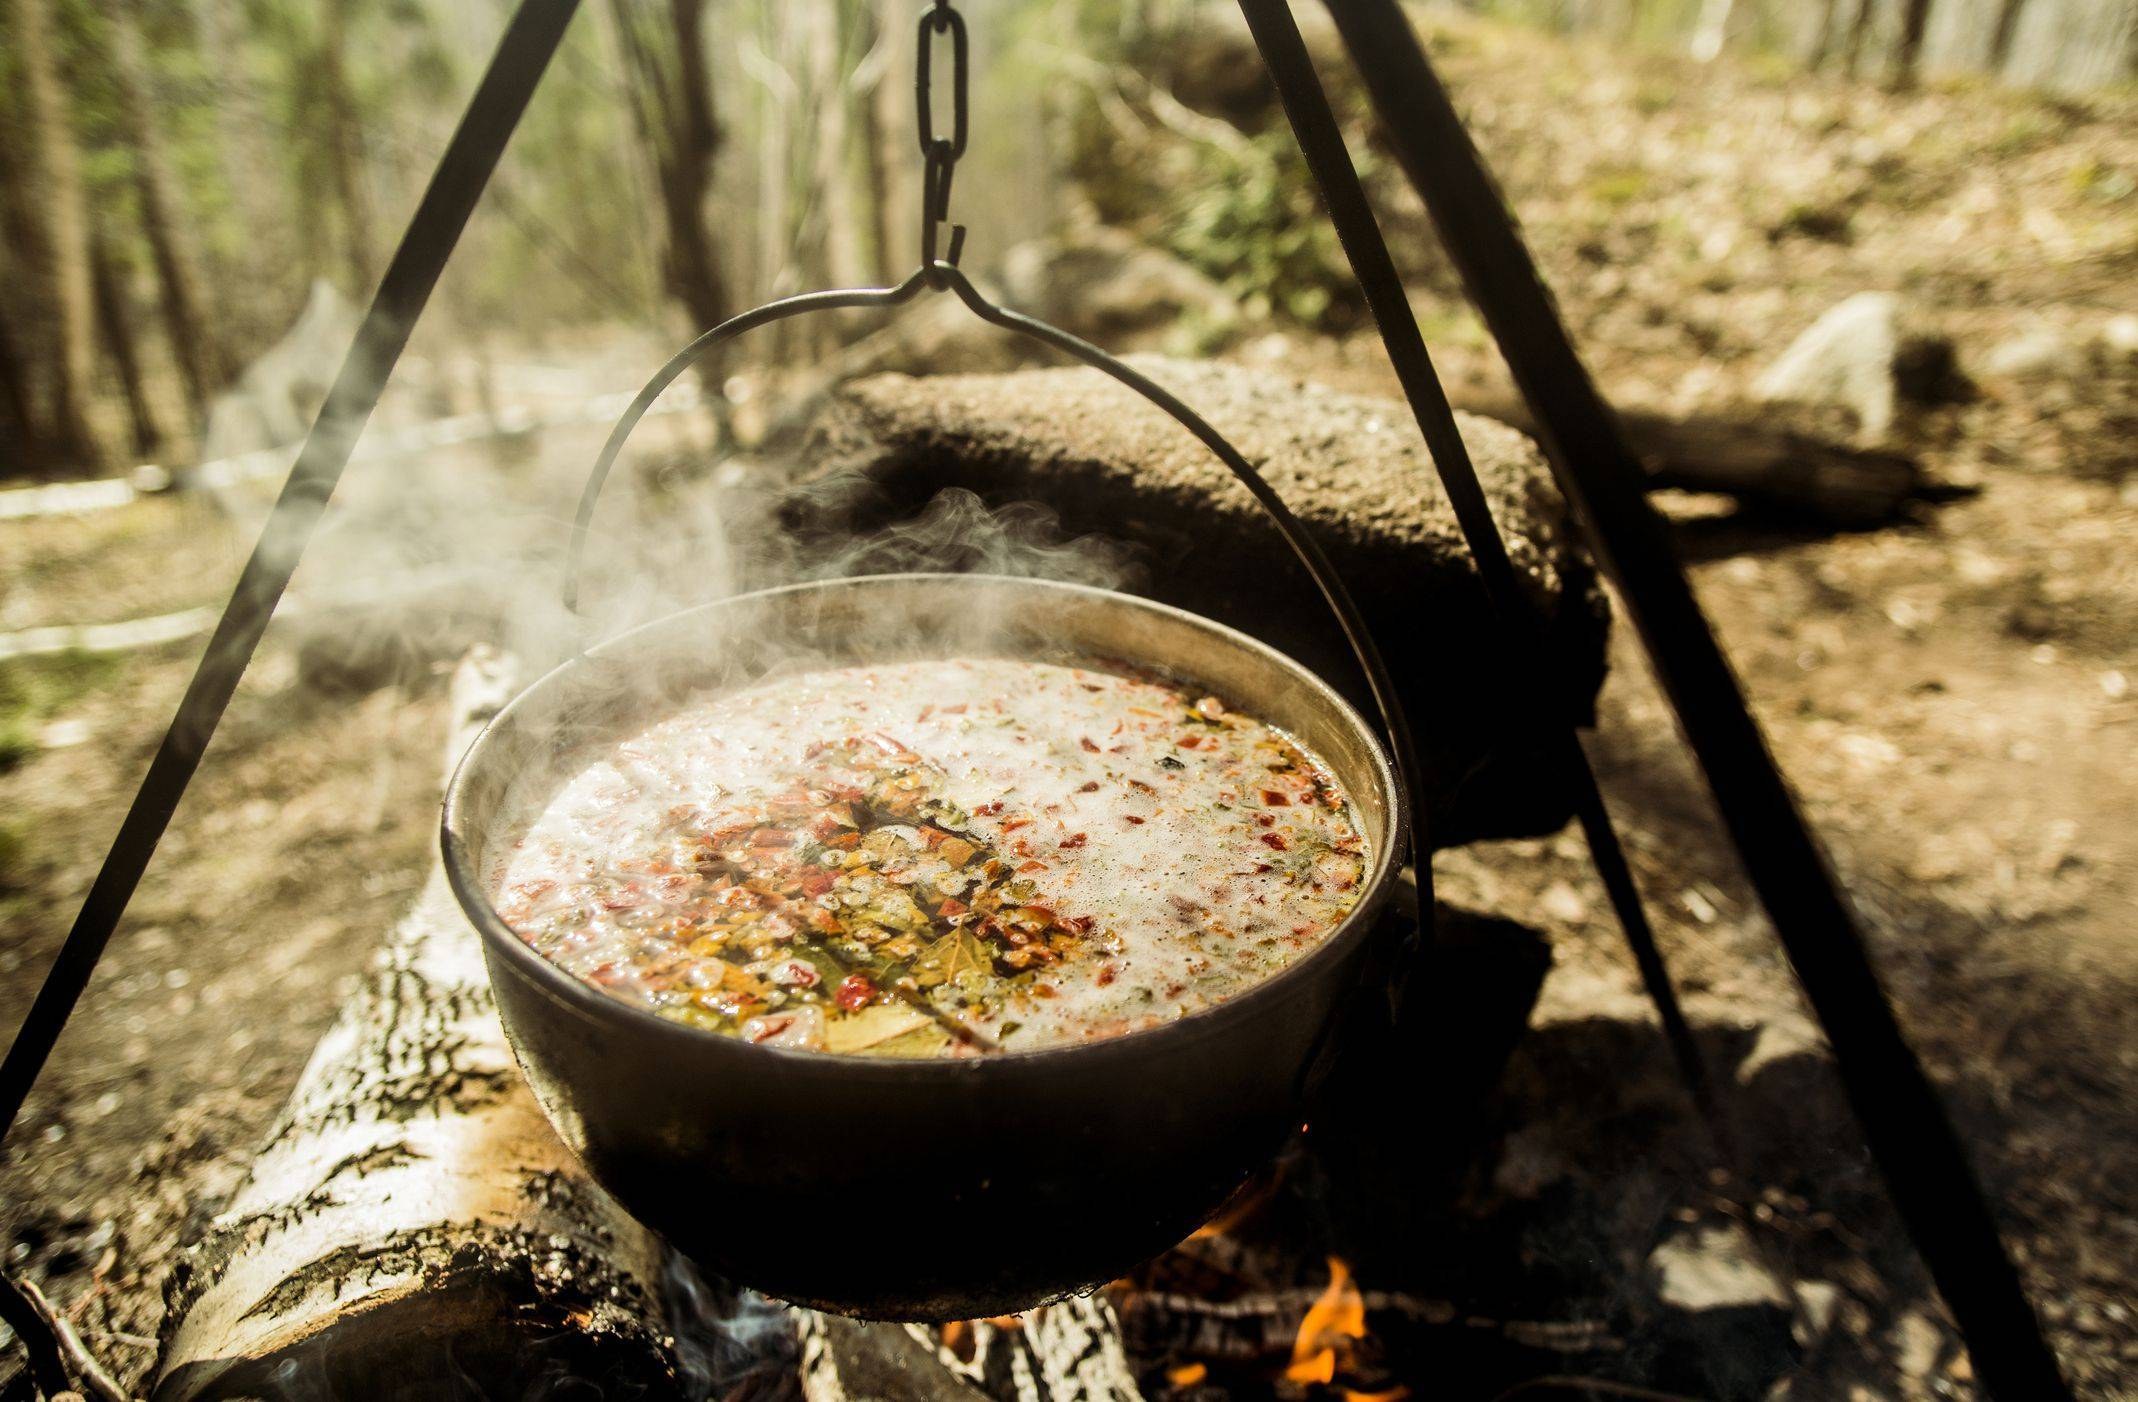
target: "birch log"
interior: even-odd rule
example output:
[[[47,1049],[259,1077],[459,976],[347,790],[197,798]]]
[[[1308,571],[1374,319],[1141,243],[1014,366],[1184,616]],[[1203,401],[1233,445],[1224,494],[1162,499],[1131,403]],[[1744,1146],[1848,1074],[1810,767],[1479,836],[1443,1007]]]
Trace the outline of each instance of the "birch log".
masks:
[[[1142,1402],[1123,1342],[1119,1317],[1103,1295],[1065,1300],[1005,1321],[982,1321],[941,1327],[864,1322],[797,1310],[801,1346],[802,1390],[807,1402],[895,1402],[918,1397],[969,1402]]]
[[[675,1395],[679,1367],[665,1317],[659,1244],[592,1184],[550,1129],[519,1076],[492,1005],[478,939],[435,867],[415,906],[392,933],[357,995],[317,1049],[243,1185],[174,1274],[154,1396],[161,1401],[236,1396],[426,1396],[451,1395],[524,1396],[565,1377],[595,1381],[609,1395]],[[454,681],[450,763],[510,692],[513,667],[496,654],[470,654]]]

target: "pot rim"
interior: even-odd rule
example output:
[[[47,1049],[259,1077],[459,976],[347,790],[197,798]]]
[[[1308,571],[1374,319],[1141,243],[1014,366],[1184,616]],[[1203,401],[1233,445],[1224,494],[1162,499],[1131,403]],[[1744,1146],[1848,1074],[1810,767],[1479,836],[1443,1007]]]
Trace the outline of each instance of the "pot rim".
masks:
[[[440,828],[443,865],[449,887],[493,954],[501,953],[547,997],[598,1023],[620,1017],[645,1032],[673,1037],[706,1053],[769,1057],[791,1069],[904,1079],[985,1076],[987,1066],[1034,1068],[1063,1065],[1063,1058],[1083,1058],[1082,1065],[1107,1055],[1134,1056],[1161,1038],[1201,1040],[1268,1012],[1319,965],[1331,962],[1371,934],[1400,874],[1410,826],[1409,796],[1398,782],[1381,732],[1317,673],[1270,645],[1200,614],[1122,591],[1037,578],[976,573],[918,572],[856,576],[771,587],[684,608],[630,628],[559,664],[522,689],[492,716],[461,756],[445,789]],[[800,594],[924,584],[1057,591],[1170,616],[1254,654],[1314,692],[1363,738],[1387,806],[1387,829],[1357,903],[1319,945],[1303,957],[1240,992],[1171,1022],[1087,1041],[958,1058],[877,1057],[758,1044],[675,1021],[603,993],[542,956],[513,931],[498,913],[472,861],[471,844],[463,829],[465,791],[487,745],[538,693],[591,658],[626,650],[643,635],[672,628],[686,618]]]

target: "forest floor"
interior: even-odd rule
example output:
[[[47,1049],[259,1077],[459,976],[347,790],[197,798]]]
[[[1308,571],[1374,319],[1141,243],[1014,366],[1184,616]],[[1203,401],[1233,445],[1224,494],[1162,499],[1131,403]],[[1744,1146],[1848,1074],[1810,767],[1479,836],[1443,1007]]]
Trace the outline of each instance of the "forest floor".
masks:
[[[2077,347],[2138,302],[2138,104],[2052,100],[1974,87],[1895,95],[1728,64],[1706,67],[1469,24],[1441,33],[1437,47],[1602,383],[1620,402],[1678,412],[1732,410],[1790,338],[1850,293],[1892,289],[1956,344],[1978,387],[1969,402],[1910,409],[1892,436],[1965,494],[1894,528],[1841,536],[1791,532],[1673,500],[1696,585],[1789,773],[1865,914],[1883,975],[1961,1119],[2061,1353],[2089,1396],[2138,1395],[2138,1019],[2138,558],[2138,368],[2093,352],[2023,374],[1993,373],[1993,347],[2038,332]],[[334,682],[308,664],[302,615],[272,631],[145,886],[0,1164],[8,1268],[37,1278],[123,1376],[151,1361],[170,1249],[234,1181],[371,949],[420,882],[435,841],[443,701],[426,646],[408,645],[409,667]],[[110,657],[0,661],[0,1025],[22,1016],[193,664],[194,644]],[[1629,628],[1620,626],[1593,747],[1678,973],[1692,990],[1788,1000],[1786,967],[1724,849]],[[0,522],[0,630],[124,619],[220,602],[245,551],[258,504],[152,498],[93,516]],[[1442,894],[1550,932],[1561,979],[1626,970],[1576,838],[1566,835],[1442,854]],[[577,431],[499,451],[467,447],[424,460],[425,480],[465,469],[538,538],[594,441]],[[1230,352],[1349,388],[1394,388],[1372,340],[1269,330]],[[1491,355],[1439,269],[1419,261],[1416,292],[1450,377],[1492,377]],[[650,346],[612,337],[599,357],[550,348],[594,393],[627,386]],[[400,479],[353,473],[349,520],[390,525]],[[347,528],[299,579],[300,593],[389,534]],[[1969,1391],[1957,1364],[1919,1385],[1943,1396]]]

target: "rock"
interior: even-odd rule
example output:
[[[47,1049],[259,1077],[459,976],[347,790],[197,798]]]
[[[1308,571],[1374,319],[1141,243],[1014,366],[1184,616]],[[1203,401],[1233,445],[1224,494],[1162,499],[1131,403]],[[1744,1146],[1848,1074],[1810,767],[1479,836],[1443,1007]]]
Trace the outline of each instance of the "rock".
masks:
[[[1913,324],[1901,299],[1893,293],[1866,292],[1851,297],[1831,308],[1801,334],[1754,384],[1761,399],[1838,406],[1852,412],[1865,438],[1882,439],[1892,430],[1900,401],[1929,404],[1966,397],[1967,389],[1950,339]]]
[[[1355,668],[1325,606],[1246,491],[1183,428],[1096,372],[1081,368],[925,379],[885,376],[846,385],[830,399],[804,440],[801,483],[787,520],[801,535],[837,542],[909,517],[947,487],[972,487],[994,505],[1037,498],[1060,514],[1062,530],[1126,541],[1146,573],[1144,593],[1244,628],[1322,672],[1359,698]],[[1393,401],[1332,393],[1277,374],[1224,365],[1148,358],[1134,362],[1225,432],[1324,543],[1384,650],[1419,748],[1428,832],[1434,845],[1552,830],[1570,813],[1559,779],[1542,758],[1533,698],[1515,695],[1516,651],[1490,607],[1408,411]],[[1490,420],[1462,415],[1462,430],[1531,602],[1541,615],[1550,694],[1542,707],[1566,724],[1588,719],[1602,677],[1608,612],[1537,449],[1519,433]]]
[[[1807,1350],[1815,1349],[1824,1339],[1832,1327],[1841,1298],[1841,1288],[1832,1282],[1817,1280],[1799,1280],[1793,1287],[1796,1304],[1796,1314],[1793,1331],[1798,1343]]]
[[[2138,359],[2138,314],[2124,313],[2112,317],[2103,325],[2100,336],[2100,345],[2112,360],[2125,360]]]
[[[1945,1332],[1934,1320],[1920,1310],[1911,1310],[1900,1317],[1888,1333],[1888,1340],[1894,1352],[1895,1366],[1905,1379],[1923,1379],[1936,1372],[1949,1345]]]
[[[1786,1286],[1759,1258],[1749,1234],[1735,1221],[1689,1229],[1666,1240],[1651,1253],[1647,1266],[1657,1276],[1657,1296],[1668,1307],[1688,1311],[1763,1307],[1779,1310],[1793,1310],[1792,1296]]]
[[[1738,1065],[1735,1075],[1740,1086],[1752,1087],[1765,1072],[1786,1070],[1787,1063],[1796,1058],[1807,1058],[1823,1063],[1830,1057],[1823,1033],[1811,1020],[1792,1010],[1774,1009],[1769,1011],[1757,1029],[1752,1048]]]
[[[1216,282],[1177,258],[1111,226],[1096,226],[1016,245],[1005,255],[1000,271],[1002,297],[1011,307],[1111,347],[1136,334],[1190,326],[1205,332],[1227,328],[1239,320],[1239,306]]]
[[[1240,320],[1238,304],[1212,280],[1175,257],[1111,226],[1095,226],[1013,245],[993,275],[977,279],[994,300],[1118,352],[1175,348],[1183,342],[1220,338]],[[936,375],[1002,373],[1060,361],[1057,352],[982,324],[953,296],[932,294],[901,308],[883,324],[830,357],[785,405],[759,407],[736,418],[740,436],[770,453],[791,451],[794,437],[837,386],[852,379],[888,373]],[[757,421],[770,407],[776,415],[769,421]]]
[[[1984,374],[2009,378],[2072,377],[2084,372],[2088,359],[2086,346],[2055,327],[2038,326],[2001,341],[1987,352],[1982,361]]]
[[[1784,1283],[1760,1260],[1750,1236],[1733,1220],[1683,1230],[1657,1246],[1647,1261],[1662,1305],[1675,1312],[1659,1329],[1658,1376],[1722,1399],[1762,1397],[1795,1364],[1798,1354],[1792,1334],[1794,1302]]]

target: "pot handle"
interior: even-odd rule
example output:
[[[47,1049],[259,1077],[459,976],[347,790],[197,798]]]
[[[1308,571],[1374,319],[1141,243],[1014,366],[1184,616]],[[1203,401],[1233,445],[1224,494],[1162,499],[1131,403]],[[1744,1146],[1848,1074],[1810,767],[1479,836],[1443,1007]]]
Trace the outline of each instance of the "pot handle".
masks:
[[[929,289],[949,290],[982,321],[1058,349],[1124,385],[1185,427],[1247,488],[1312,579],[1335,618],[1367,684],[1387,738],[1402,801],[1408,801],[1412,824],[1422,821],[1414,798],[1417,766],[1407,720],[1379,650],[1333,564],[1302,523],[1242,454],[1189,406],[1142,373],[1082,338],[1045,322],[991,303],[957,267],[940,260],[928,263],[894,287],[815,292],[774,301],[737,315],[700,335],[665,363],[628,406],[602,448],[582,493],[571,534],[563,593],[566,607],[578,613],[580,584],[591,519],[604,485],[626,440],[660,394],[706,353],[754,329],[795,316],[840,309],[899,306]],[[1411,855],[1429,849],[1414,825],[1408,829]],[[1406,814],[1390,816],[1400,825]]]

